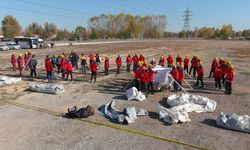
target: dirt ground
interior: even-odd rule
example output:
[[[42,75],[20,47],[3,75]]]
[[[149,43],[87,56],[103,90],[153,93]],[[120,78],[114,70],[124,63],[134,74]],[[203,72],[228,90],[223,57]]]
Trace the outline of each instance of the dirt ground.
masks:
[[[47,54],[59,54],[63,52],[67,54],[72,50],[76,51],[79,54],[83,53],[88,54],[89,52],[100,53],[101,57],[109,56],[113,67],[115,58],[118,53],[124,58],[129,53],[134,54],[135,52],[144,54],[149,62],[153,56],[158,60],[161,53],[167,56],[170,52],[175,57],[178,55],[192,57],[193,54],[197,54],[203,62],[205,69],[205,89],[195,88],[192,90],[185,85],[184,86],[189,93],[205,96],[216,101],[217,105],[216,111],[212,113],[189,113],[191,122],[183,124],[176,124],[169,126],[160,121],[156,112],[157,105],[166,105],[166,98],[173,93],[170,91],[163,91],[150,96],[147,100],[142,102],[132,101],[127,101],[124,95],[123,88],[133,76],[133,73],[125,73],[125,64],[122,68],[122,74],[117,76],[113,74],[116,70],[112,69],[109,76],[104,76],[101,69],[96,83],[89,83],[89,73],[85,76],[81,75],[80,70],[74,70],[74,81],[62,81],[59,77],[56,82],[64,85],[66,92],[60,95],[52,95],[32,92],[27,90],[28,86],[34,83],[46,83],[45,77],[44,64],[42,60],[38,69],[39,79],[28,79],[29,72],[26,71],[22,81],[16,84],[0,87],[0,99],[5,99],[12,100],[16,102],[30,105],[55,111],[59,113],[64,113],[69,108],[74,106],[83,107],[89,105],[93,106],[97,113],[89,118],[91,120],[110,124],[109,120],[101,116],[98,112],[98,108],[103,104],[105,104],[114,99],[116,103],[117,109],[122,111],[126,106],[134,106],[137,108],[143,108],[149,110],[149,116],[141,117],[137,119],[134,123],[127,125],[113,124],[115,125],[176,140],[194,144],[212,149],[227,150],[246,150],[250,149],[250,134],[225,129],[216,125],[215,121],[221,112],[228,113],[245,114],[250,115],[250,90],[249,86],[250,82],[250,59],[250,41],[210,41],[202,40],[198,41],[172,40],[165,41],[160,39],[159,41],[150,41],[127,43],[88,45],[65,47],[58,47],[51,49],[41,49],[32,51],[39,60]],[[0,101],[0,149],[52,149],[125,149],[175,149],[179,150],[192,148],[185,146],[111,128],[92,124],[76,120],[68,119],[38,111],[23,108],[7,104]],[[216,91],[214,87],[214,80],[207,78],[210,70],[211,61],[215,57],[223,57],[231,61],[235,67],[236,77],[232,95],[225,95],[223,91]],[[0,52],[0,75],[17,76],[18,73],[13,73],[10,68],[10,63],[9,61],[12,51]],[[187,78],[186,80],[192,85],[193,81]]]

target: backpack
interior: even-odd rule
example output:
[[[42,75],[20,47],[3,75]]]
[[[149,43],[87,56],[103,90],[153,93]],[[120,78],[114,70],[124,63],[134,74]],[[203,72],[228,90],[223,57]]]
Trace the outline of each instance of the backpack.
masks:
[[[86,108],[81,108],[77,110],[77,107],[75,106],[70,109],[68,109],[68,113],[65,114],[66,116],[73,119],[74,118],[88,118],[90,116],[94,115],[95,113],[94,109],[92,109],[94,108],[88,105]]]

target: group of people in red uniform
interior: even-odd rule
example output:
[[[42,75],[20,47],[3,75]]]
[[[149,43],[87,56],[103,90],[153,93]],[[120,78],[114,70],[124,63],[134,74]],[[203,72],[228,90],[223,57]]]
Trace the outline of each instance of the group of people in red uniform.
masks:
[[[235,79],[235,76],[234,67],[230,61],[227,61],[222,58],[219,59],[219,60],[215,57],[213,61],[212,60],[211,68],[209,76],[209,78],[213,77],[215,81],[215,88],[217,89],[221,89],[221,84],[225,85],[225,93],[227,94],[231,94],[232,92],[232,85]]]
[[[193,77],[197,77],[197,80],[195,86],[201,85],[201,87],[204,87],[203,76],[204,78],[204,69],[201,61],[197,55],[194,55],[190,62],[189,58],[186,55],[183,60],[179,53],[174,61],[173,57],[170,53],[166,59],[162,54],[159,59],[158,65],[165,67],[172,68],[170,73],[175,80],[174,85],[174,91],[180,91],[182,83],[185,77],[185,75],[189,75],[193,74]],[[128,54],[125,60],[126,62],[126,72],[131,72],[131,66],[135,75],[135,79],[137,86],[140,91],[145,91],[147,96],[149,92],[154,93],[153,86],[153,80],[154,82],[153,74],[158,73],[152,69],[157,65],[156,59],[154,57],[148,64],[143,54],[131,56],[131,54]],[[233,66],[230,61],[225,61],[222,57],[218,60],[214,57],[211,67],[209,78],[213,77],[215,81],[215,89],[222,89],[221,83],[225,85],[225,90],[227,94],[232,94],[232,84],[234,80],[235,76]],[[58,66],[58,74],[62,74],[62,79],[68,80],[69,75],[73,81],[73,75],[72,71],[75,65],[78,70],[77,64],[73,65],[71,59],[66,57],[64,53],[63,53],[56,58],[55,56],[51,57],[47,56],[45,62],[45,68],[47,72],[47,76],[48,82],[52,82],[55,78],[54,72],[54,68]],[[21,53],[17,59],[16,58],[14,52],[11,57],[11,63],[14,72],[18,66],[21,76],[23,69],[29,69],[30,67],[29,62],[32,56],[31,51],[25,52],[24,61]],[[96,81],[97,72],[101,67],[101,59],[98,53],[96,54],[89,54],[89,68],[91,72],[91,81]],[[116,68],[116,75],[120,74],[121,69],[123,62],[121,56],[118,54],[115,60]],[[82,69],[82,73],[86,75],[87,61],[87,57],[82,53],[81,61]],[[107,55],[104,60],[104,74],[107,75],[109,74],[110,61]],[[77,55],[76,53],[73,54]]]

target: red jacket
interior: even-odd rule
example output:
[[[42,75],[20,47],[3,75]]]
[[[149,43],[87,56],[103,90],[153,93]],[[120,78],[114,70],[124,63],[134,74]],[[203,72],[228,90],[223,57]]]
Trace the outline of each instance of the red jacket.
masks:
[[[187,58],[185,58],[184,61],[184,66],[189,66],[189,61],[191,61]]]
[[[158,72],[154,70],[150,69],[148,71],[148,81],[151,82],[155,79],[154,78],[153,74],[157,74]]]
[[[50,72],[54,70],[53,65],[51,59],[47,59],[45,62],[45,67],[47,72]]]
[[[134,77],[136,80],[139,79],[139,72],[141,71],[137,70],[134,70],[134,74],[135,76]]]
[[[229,70],[226,64],[223,64],[221,68],[222,68],[222,72],[223,74],[227,74],[227,73]]]
[[[109,68],[109,59],[105,59],[104,64],[104,68]]]
[[[90,66],[91,72],[97,73],[95,72],[97,72],[97,68],[98,66],[96,62],[94,62],[90,64]]]
[[[160,58],[159,62],[159,66],[160,64],[163,68],[165,63],[165,58]]]
[[[174,64],[173,63],[173,59],[170,55],[167,59],[167,63],[170,65]]]
[[[23,61],[22,57],[19,57],[18,60],[18,65],[19,69],[21,67],[23,67]]]
[[[231,69],[229,69],[226,75],[226,80],[225,78],[226,82],[228,82],[233,83],[235,78],[235,72]]]
[[[143,70],[139,71],[139,78],[141,82],[148,82],[149,80],[148,79],[148,75],[147,71]]]
[[[197,66],[198,62],[196,58],[192,58],[191,63],[192,66]]]
[[[185,77],[185,74],[183,73],[183,69],[179,69],[178,72],[179,76],[178,81],[183,81]]]
[[[214,72],[213,77],[216,79],[222,79],[222,69],[221,68],[217,68]]]
[[[127,64],[132,64],[133,61],[131,57],[129,55],[126,59]]]
[[[139,59],[137,55],[136,55],[132,57],[133,63],[136,64],[138,63],[138,59]]]
[[[219,65],[221,66],[225,64],[225,61],[223,60],[219,60]]]
[[[179,78],[179,74],[177,69],[173,69],[170,74],[171,74],[172,78],[173,77],[177,82]]]
[[[11,62],[12,64],[16,64],[17,61],[15,56],[13,54],[11,57]]]
[[[60,69],[66,69],[66,67],[67,63],[66,58],[62,58],[60,64]]]
[[[218,61],[217,60],[213,60],[211,67],[211,69],[214,69],[219,66]]]
[[[198,71],[198,77],[203,77],[204,75],[204,68],[202,67],[200,68],[199,66],[197,73]]]
[[[122,61],[121,57],[117,57],[116,60],[116,65],[122,65]]]
[[[73,68],[71,63],[68,63],[66,67],[66,71],[68,72],[72,71],[72,67]]]
[[[176,60],[176,62],[180,64],[181,66],[182,62],[182,58],[181,57],[177,57]]]
[[[142,55],[140,55],[139,58],[140,61],[144,61],[145,59],[146,58]]]

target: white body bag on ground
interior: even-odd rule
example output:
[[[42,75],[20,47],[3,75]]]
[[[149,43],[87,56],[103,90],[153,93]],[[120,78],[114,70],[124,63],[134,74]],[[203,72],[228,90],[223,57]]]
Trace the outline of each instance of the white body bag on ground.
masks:
[[[250,133],[250,116],[246,115],[236,115],[235,113],[228,115],[226,115],[222,112],[219,116],[216,121],[216,124],[225,128],[226,128],[239,131]]]
[[[16,78],[4,76],[0,77],[0,86],[13,84],[14,83],[20,82],[21,80],[21,78]]]
[[[160,89],[164,86],[170,87],[173,83],[174,81],[169,75],[170,71],[171,73],[171,68],[165,68],[161,66],[157,66],[152,69],[158,72],[157,74],[154,74],[154,90],[157,91],[162,90]]]
[[[142,109],[139,109],[137,112],[134,106],[131,106],[123,109],[123,112],[120,112],[115,109],[115,103],[113,99],[111,102],[105,105],[102,105],[99,109],[100,113],[105,117],[111,120],[112,121],[122,124],[126,124],[134,122],[137,117],[139,116],[143,116],[148,115],[148,112],[146,110]]]
[[[194,112],[198,113],[205,112],[214,112],[216,108],[217,103],[213,100],[206,98],[208,97],[203,97],[198,95],[184,94],[177,95],[173,94],[174,95],[169,96],[167,100],[168,105],[172,108],[168,109],[162,106],[159,106],[158,109],[159,119],[163,119],[163,121],[169,124],[177,123],[179,122],[183,123],[191,121],[188,116],[188,112]]]
[[[55,94],[61,94],[65,92],[64,86],[63,85],[55,84],[34,84],[30,86],[29,89],[29,90],[42,93]]]
[[[128,100],[136,100],[141,101],[146,100],[146,96],[140,91],[137,90],[137,88],[133,87],[127,90],[126,91],[126,96]]]

